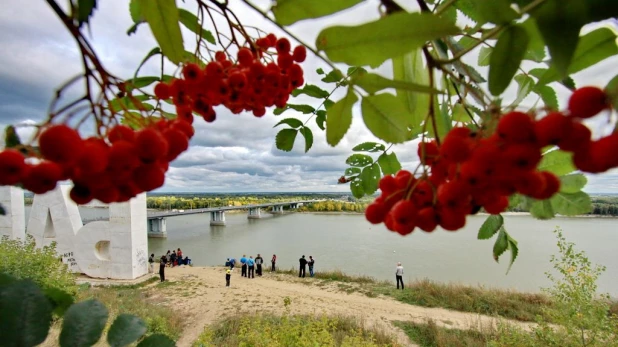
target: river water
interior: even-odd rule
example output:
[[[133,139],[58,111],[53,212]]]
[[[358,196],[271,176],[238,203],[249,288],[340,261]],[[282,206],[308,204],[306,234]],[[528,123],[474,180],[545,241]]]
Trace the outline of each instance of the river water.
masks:
[[[539,221],[527,215],[505,215],[506,228],[519,245],[519,255],[510,272],[506,274],[511,252],[506,252],[497,264],[492,258],[494,240],[476,240],[478,230],[486,216],[469,216],[466,228],[456,232],[440,230],[430,233],[417,231],[405,237],[388,231],[383,225],[370,225],[361,214],[345,214],[294,213],[273,216],[265,212],[260,220],[248,219],[246,213],[227,214],[226,216],[226,226],[209,226],[209,213],[167,218],[168,239],[149,239],[149,252],[159,256],[168,250],[180,248],[197,266],[222,265],[228,257],[240,258],[244,254],[254,256],[260,252],[268,267],[273,254],[277,254],[278,266],[285,269],[297,266],[300,255],[312,255],[316,260],[315,270],[340,270],[353,275],[368,275],[379,279],[394,280],[394,270],[397,262],[403,262],[405,280],[428,278],[437,281],[534,291],[550,284],[544,273],[551,269],[550,256],[557,252],[556,239],[552,231],[557,226],[561,227],[567,240],[575,243],[577,249],[585,251],[592,262],[608,267],[598,282],[600,291],[618,298],[618,218],[558,218],[548,221]],[[108,216],[107,208],[80,208],[84,220]]]

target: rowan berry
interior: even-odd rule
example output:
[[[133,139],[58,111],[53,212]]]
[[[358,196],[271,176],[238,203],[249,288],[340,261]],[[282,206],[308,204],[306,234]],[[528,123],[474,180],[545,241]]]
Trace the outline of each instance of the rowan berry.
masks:
[[[252,111],[253,115],[256,117],[261,117],[265,115],[266,114],[266,110],[265,107],[261,107],[257,108],[254,108]]]
[[[175,159],[183,152],[188,149],[189,145],[188,139],[186,135],[181,131],[174,128],[170,128],[165,130],[162,134],[168,144],[168,148],[166,158],[165,160],[169,162]]]
[[[298,63],[304,62],[306,58],[307,52],[306,48],[304,46],[300,45],[300,46],[295,47],[293,51],[293,60]]]
[[[574,152],[590,144],[592,134],[589,128],[585,125],[579,122],[573,122],[569,136],[562,139],[558,144],[559,148],[565,151],[569,151]]]
[[[610,107],[609,99],[606,93],[601,88],[589,86],[580,88],[574,91],[569,100],[568,105],[569,112],[571,117],[580,118],[589,118],[596,115],[605,109]]]
[[[125,179],[139,164],[139,158],[137,154],[137,150],[134,144],[124,140],[115,141],[110,148],[108,170],[110,174],[121,181]]]
[[[538,147],[531,144],[516,144],[507,147],[504,152],[504,160],[511,175],[519,173],[509,170],[516,170],[525,171],[534,169],[538,165],[541,160],[542,156]]]
[[[370,204],[365,211],[366,218],[369,222],[373,224],[377,224],[382,223],[388,211],[383,203],[379,203],[373,202],[375,203]]]
[[[104,203],[108,203],[117,202],[119,198],[119,193],[117,188],[113,186],[102,187],[104,188],[95,189],[93,192],[93,197],[98,200]]]
[[[109,161],[109,146],[102,140],[94,138],[91,138],[84,141],[84,150],[77,162],[78,167],[85,175],[103,172],[107,168]]]
[[[416,220],[417,227],[426,232],[431,232],[435,230],[438,224],[436,211],[435,211],[434,207],[426,207],[419,210],[417,216],[417,222]]]
[[[514,111],[502,116],[498,123],[496,131],[500,138],[508,143],[513,143],[534,142],[535,138],[535,129],[534,122],[528,114],[520,112]]]
[[[247,86],[248,82],[247,78],[245,74],[241,72],[235,72],[231,74],[230,73],[228,80],[229,85],[233,90],[240,91],[244,89]]]
[[[459,181],[450,181],[438,187],[437,192],[437,200],[440,204],[442,206],[449,209],[460,210],[466,209],[470,203],[470,190],[463,182]]]
[[[136,137],[135,141],[138,157],[146,162],[151,162],[160,158],[164,158],[167,156],[169,145],[160,132],[152,128],[145,128],[136,133]]]
[[[218,62],[222,62],[227,61],[227,55],[222,51],[217,51],[215,54],[215,60]]]
[[[394,176],[390,175],[385,175],[380,179],[379,184],[379,188],[383,194],[387,195],[397,190],[398,186]]]
[[[239,51],[237,55],[237,58],[240,65],[245,66],[250,66],[254,59],[254,55],[253,54],[249,48],[244,47],[239,50]]]
[[[193,63],[189,63],[183,67],[182,73],[185,80],[191,82],[195,82],[199,80],[202,76],[202,71],[198,64]]]
[[[276,43],[275,47],[277,51],[277,53],[281,54],[284,53],[289,53],[291,49],[291,45],[288,39],[286,38],[279,38]]]
[[[169,99],[171,96],[171,90],[169,85],[163,82],[162,82],[155,84],[154,90],[155,96],[159,99],[164,99],[162,100]]]
[[[281,69],[287,69],[291,67],[294,63],[294,60],[292,56],[288,53],[280,53],[277,57],[277,63]]]
[[[218,61],[212,61],[207,64],[206,69],[206,74],[210,77],[222,77],[224,73],[224,68],[222,64]]]
[[[545,185],[544,190],[535,196],[534,198],[541,200],[549,199],[556,193],[559,191],[561,183],[558,177],[554,174],[547,171],[543,171],[539,173],[544,177],[545,181]]]
[[[573,125],[572,121],[559,112],[551,112],[535,123],[535,133],[539,147],[544,147],[550,145],[557,145],[565,139],[569,138]]]
[[[264,50],[268,49],[271,45],[269,40],[267,39],[269,38],[260,38],[255,41],[255,44],[259,47]]]
[[[537,171],[529,171],[517,175],[517,176],[514,182],[514,186],[519,193],[527,196],[534,197],[545,190],[546,180],[544,175]]]
[[[54,189],[63,175],[61,167],[56,163],[49,161],[43,161],[36,165],[29,166],[25,175],[22,179],[23,187],[35,194],[43,194]]]
[[[269,33],[266,37],[269,47],[275,47],[275,46],[277,42],[277,38],[274,33]]]
[[[460,163],[466,160],[470,157],[471,153],[471,144],[468,138],[456,135],[452,135],[449,133],[444,139],[444,140],[440,147],[440,156],[446,160],[452,162],[456,163]]]
[[[0,152],[0,185],[14,185],[20,182],[26,170],[26,165],[24,160],[24,156],[18,151],[13,149],[6,149]]]
[[[175,120],[171,122],[170,128],[179,130],[180,131],[185,134],[188,139],[189,137],[189,139],[193,137],[195,132],[194,128],[189,123],[179,120]]]
[[[412,198],[415,203],[418,207],[423,207],[432,206],[435,194],[434,193],[434,189],[431,183],[427,180],[423,180],[425,179],[419,181],[414,188],[412,194]]]
[[[509,204],[509,200],[507,196],[502,195],[498,195],[498,196],[493,197],[489,202],[483,205],[483,207],[487,213],[492,214],[499,214],[503,212],[507,209]]]
[[[88,187],[75,184],[71,189],[69,194],[72,200],[76,203],[81,205],[86,204],[93,200],[94,197],[91,191]]]
[[[483,167],[478,165],[472,161],[467,161],[462,163],[460,169],[460,177],[461,181],[470,187],[470,189],[477,189],[482,186],[486,184],[486,176]]]
[[[398,189],[405,189],[409,187],[412,183],[414,179],[412,173],[406,170],[399,170],[395,176],[395,179],[397,186]]]
[[[429,142],[420,142],[418,146],[417,153],[423,165],[432,165],[437,158],[439,154],[439,149],[435,141]]]
[[[40,151],[44,158],[60,164],[70,164],[76,161],[83,152],[82,139],[77,131],[63,124],[54,125],[44,130],[39,138],[39,143]]]
[[[123,125],[117,125],[110,129],[107,137],[110,142],[114,143],[121,140],[129,142],[135,142],[135,134],[134,130],[127,126]]]
[[[460,229],[464,227],[466,223],[466,217],[465,213],[457,210],[447,209],[441,208],[438,215],[439,226],[448,231],[455,231]]]

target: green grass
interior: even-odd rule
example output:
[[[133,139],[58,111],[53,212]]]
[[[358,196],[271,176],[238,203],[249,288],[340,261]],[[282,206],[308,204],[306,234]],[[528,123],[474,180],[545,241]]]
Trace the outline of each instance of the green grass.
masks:
[[[193,346],[200,347],[223,346],[227,347],[246,346],[282,347],[287,346],[301,347],[308,346],[375,347],[395,346],[394,340],[385,332],[366,329],[363,323],[354,318],[346,317],[313,316],[305,315],[287,315],[279,316],[267,314],[249,315],[240,314],[221,320],[205,329]]]
[[[389,296],[403,303],[426,307],[440,307],[459,311],[476,313],[488,315],[496,315],[521,321],[534,321],[536,315],[544,316],[542,308],[551,306],[552,304],[549,298],[543,294],[525,293],[507,290],[468,286],[456,284],[446,284],[434,282],[426,279],[412,282],[406,284],[405,290],[397,290],[394,283],[379,281],[371,277],[365,276],[358,277],[347,275],[340,271],[316,272],[314,279],[357,285],[351,286],[339,286],[339,288],[347,293],[356,291],[364,294],[369,297],[376,297],[380,295]],[[297,270],[292,269],[280,271],[280,273],[297,276]]]
[[[409,322],[394,322],[395,325],[404,331],[411,341],[422,347],[485,347],[489,341],[493,340],[495,336],[495,332],[491,331],[464,330],[454,329],[449,329],[437,326],[433,320],[429,320],[427,324],[420,324]]]

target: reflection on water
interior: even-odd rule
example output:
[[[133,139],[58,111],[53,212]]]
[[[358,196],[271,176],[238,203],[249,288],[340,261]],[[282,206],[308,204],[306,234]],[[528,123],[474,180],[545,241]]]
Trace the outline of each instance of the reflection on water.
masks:
[[[478,229],[484,220],[484,216],[472,216],[464,229],[457,232],[436,231],[432,233],[416,232],[406,237],[390,232],[382,225],[370,225],[362,215],[338,214],[305,214],[297,213],[273,216],[263,211],[261,219],[248,219],[245,213],[226,214],[226,226],[210,226],[208,213],[167,218],[168,239],[149,239],[149,252],[159,256],[168,250],[180,248],[192,259],[195,265],[222,265],[228,257],[238,258],[245,254],[255,256],[258,252],[268,261],[276,252],[279,267],[286,268],[297,266],[301,255],[312,255],[316,260],[315,271],[339,269],[351,274],[362,274],[393,281],[395,264],[400,261],[404,264],[406,280],[426,278],[444,282],[457,282],[535,291],[548,284],[544,272],[550,270],[549,256],[557,251],[556,240],[552,231],[557,224],[561,226],[568,241],[575,243],[577,248],[585,251],[592,261],[608,268],[599,281],[599,290],[618,297],[618,258],[616,254],[618,243],[618,233],[615,229],[617,218],[559,218],[548,221],[540,221],[524,215],[505,216],[506,228],[519,243],[519,256],[509,274],[505,275],[510,255],[507,251],[500,259],[500,264],[494,261],[492,255],[493,240],[476,240]],[[82,216],[90,218],[108,214],[106,209],[82,209]]]

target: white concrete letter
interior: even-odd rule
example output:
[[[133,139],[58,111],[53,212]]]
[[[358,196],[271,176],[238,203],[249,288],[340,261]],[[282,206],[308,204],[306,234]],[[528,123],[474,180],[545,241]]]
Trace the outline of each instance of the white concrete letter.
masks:
[[[8,186],[0,186],[0,204],[5,210],[5,215],[0,215],[0,236],[7,236],[12,239],[25,239],[25,212],[24,193],[22,189],[18,187]]]

